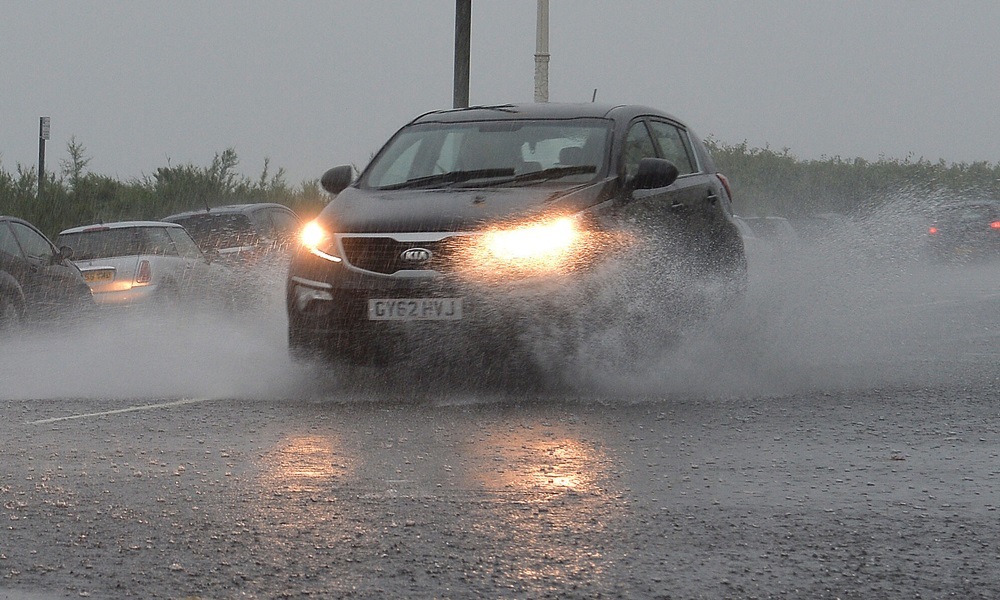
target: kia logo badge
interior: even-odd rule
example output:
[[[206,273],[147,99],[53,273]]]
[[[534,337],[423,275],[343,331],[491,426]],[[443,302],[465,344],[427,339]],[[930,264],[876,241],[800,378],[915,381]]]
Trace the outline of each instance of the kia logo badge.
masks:
[[[403,262],[415,264],[423,264],[429,261],[432,256],[432,252],[426,248],[410,248],[402,252],[400,256]]]

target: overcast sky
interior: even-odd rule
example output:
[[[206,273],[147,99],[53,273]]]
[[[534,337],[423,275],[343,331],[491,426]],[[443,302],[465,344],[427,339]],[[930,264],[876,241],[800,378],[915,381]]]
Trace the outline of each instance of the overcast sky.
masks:
[[[168,164],[208,165],[214,155],[230,147],[241,157],[240,172],[256,178],[268,157],[273,168],[284,167],[290,185],[317,178],[330,166],[352,163],[361,168],[391,133],[420,112],[452,106],[455,0],[189,1],[0,0],[0,169],[37,165],[39,116],[51,116],[51,137],[46,147],[46,170],[57,170],[72,136],[86,148],[90,171],[123,179],[141,178]],[[798,158],[922,158],[951,162],[1000,161],[1000,2],[903,0],[826,1],[550,0],[550,101],[589,102],[596,88],[599,102],[647,104],[675,114],[701,134],[722,142],[786,148]],[[533,100],[536,0],[473,0],[470,102],[474,104]]]

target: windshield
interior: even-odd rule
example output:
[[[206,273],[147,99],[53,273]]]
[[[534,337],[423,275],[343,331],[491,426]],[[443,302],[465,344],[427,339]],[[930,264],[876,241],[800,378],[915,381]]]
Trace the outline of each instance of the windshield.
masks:
[[[570,120],[533,120],[419,124],[405,128],[392,139],[365,172],[360,183],[361,187],[385,189],[497,186],[502,185],[532,185],[555,180],[562,184],[584,183],[592,180],[605,171],[610,122],[603,119],[574,119]]]

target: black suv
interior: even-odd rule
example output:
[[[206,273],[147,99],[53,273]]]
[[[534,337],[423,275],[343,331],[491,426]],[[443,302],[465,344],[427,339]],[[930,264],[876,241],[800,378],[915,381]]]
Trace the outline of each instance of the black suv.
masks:
[[[321,354],[339,361],[377,365],[438,351],[437,365],[479,349],[488,367],[508,356],[507,349],[522,342],[564,357],[594,340],[594,333],[610,326],[649,332],[648,321],[673,311],[681,321],[716,301],[740,295],[746,285],[746,263],[742,239],[733,218],[729,185],[700,139],[680,120],[649,107],[548,103],[488,106],[425,113],[397,131],[353,183],[351,166],[335,167],[324,174],[320,183],[335,197],[303,231],[302,244],[292,258],[286,289],[289,347],[294,358]],[[693,304],[676,293],[696,280],[706,282]]]
[[[275,203],[248,203],[222,206],[170,215],[161,220],[181,224],[204,252],[218,255],[220,261],[232,268],[254,267],[262,262],[267,262],[276,256],[284,256],[301,229],[301,220],[289,207]]]

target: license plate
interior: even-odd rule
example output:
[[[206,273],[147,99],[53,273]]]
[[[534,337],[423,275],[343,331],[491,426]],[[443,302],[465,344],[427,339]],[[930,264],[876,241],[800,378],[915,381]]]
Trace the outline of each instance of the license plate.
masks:
[[[114,275],[113,270],[95,270],[91,271],[84,271],[83,273],[84,279],[88,282],[94,282],[109,281],[113,279]]]
[[[423,320],[462,320],[462,298],[404,298],[400,299],[368,299],[368,320],[391,320],[400,321]]]

